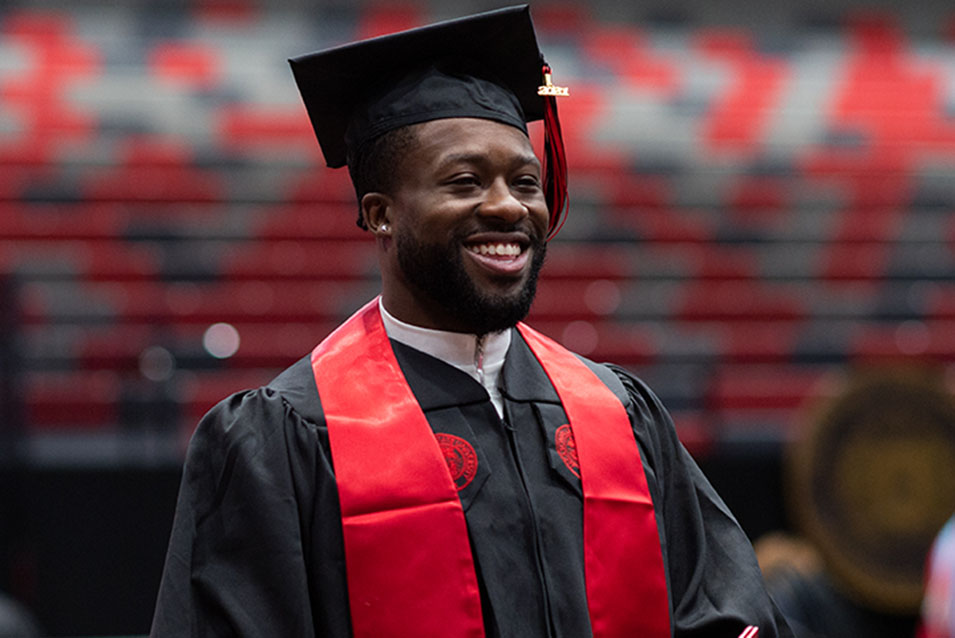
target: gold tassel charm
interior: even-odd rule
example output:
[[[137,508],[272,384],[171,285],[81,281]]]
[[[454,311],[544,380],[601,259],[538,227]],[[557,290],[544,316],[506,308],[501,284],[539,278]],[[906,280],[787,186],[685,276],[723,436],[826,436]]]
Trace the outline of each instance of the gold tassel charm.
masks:
[[[555,85],[552,83],[550,70],[549,67],[544,67],[544,84],[538,87],[538,95],[542,96],[561,97],[565,97],[569,96],[569,88]]]

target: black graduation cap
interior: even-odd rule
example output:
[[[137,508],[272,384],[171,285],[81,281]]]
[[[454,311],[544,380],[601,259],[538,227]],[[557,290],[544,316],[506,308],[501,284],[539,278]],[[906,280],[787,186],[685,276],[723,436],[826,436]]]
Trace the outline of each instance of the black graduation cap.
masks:
[[[550,72],[539,49],[528,6],[522,5],[483,13],[353,43],[291,59],[290,64],[328,167],[344,167],[349,153],[382,134],[403,126],[448,117],[476,117],[498,121],[527,130],[524,122],[545,119],[545,189],[551,214],[551,237],[562,222],[566,194],[566,167],[554,97],[561,89],[550,85]]]

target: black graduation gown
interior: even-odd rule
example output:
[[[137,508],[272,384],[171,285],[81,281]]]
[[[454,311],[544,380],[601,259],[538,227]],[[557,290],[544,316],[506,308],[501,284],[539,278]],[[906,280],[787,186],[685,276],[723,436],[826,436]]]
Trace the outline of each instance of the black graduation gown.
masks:
[[[305,357],[263,388],[236,394],[217,405],[201,421],[190,443],[151,636],[351,636],[339,504],[323,416],[309,361]],[[558,430],[567,421],[557,397],[532,353],[515,330],[502,375],[506,418],[500,419],[483,387],[466,374],[413,348],[393,342],[397,359],[434,432],[467,441],[474,454],[458,480],[481,592],[487,636],[521,638],[552,637],[585,638],[590,635],[583,571],[581,487],[572,464],[561,455]],[[791,635],[766,593],[748,538],[678,441],[668,415],[649,389],[622,369],[586,362],[626,405],[642,457],[660,532],[674,635],[734,638],[749,624],[760,626],[760,638]]]

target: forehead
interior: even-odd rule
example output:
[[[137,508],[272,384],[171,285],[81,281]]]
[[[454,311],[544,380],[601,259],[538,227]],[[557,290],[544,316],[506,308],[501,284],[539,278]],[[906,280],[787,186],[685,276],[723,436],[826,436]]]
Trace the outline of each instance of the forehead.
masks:
[[[525,133],[516,127],[489,120],[476,118],[446,118],[414,125],[416,143],[408,159],[435,165],[458,161],[505,161],[511,163],[538,163],[529,139]]]

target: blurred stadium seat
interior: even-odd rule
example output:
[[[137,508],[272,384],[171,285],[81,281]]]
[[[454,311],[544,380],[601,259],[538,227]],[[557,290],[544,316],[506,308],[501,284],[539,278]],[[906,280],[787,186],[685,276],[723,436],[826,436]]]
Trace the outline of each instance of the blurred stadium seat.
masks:
[[[575,94],[562,108],[572,170],[570,223],[552,248],[532,318],[601,358],[618,361],[650,376],[659,361],[697,370],[708,397],[693,414],[693,428],[725,433],[769,403],[783,422],[813,385],[802,381],[856,359],[905,355],[951,365],[955,258],[952,171],[955,137],[952,91],[955,69],[941,33],[907,32],[900,18],[864,14],[827,22],[794,22],[773,35],[688,19],[609,23],[582,6],[545,5],[538,24],[557,71]],[[346,172],[325,170],[284,67],[284,57],[323,45],[333,25],[338,39],[393,30],[428,17],[410,5],[370,5],[301,26],[284,7],[269,12],[271,23],[250,5],[235,11],[203,5],[194,13],[174,16],[156,7],[139,9],[143,20],[157,19],[147,38],[116,13],[96,27],[83,4],[72,10],[44,10],[27,5],[0,11],[0,50],[11,62],[0,69],[0,174],[0,268],[16,276],[22,291],[29,430],[75,425],[91,430],[116,428],[116,399],[124,386],[142,380],[137,357],[155,345],[173,355],[174,376],[257,369],[255,380],[266,378],[307,349],[376,288],[371,245],[354,226],[355,207]],[[233,325],[242,339],[234,355],[220,360],[203,351],[202,332],[221,321]],[[189,432],[195,416],[187,409],[170,431]]]

